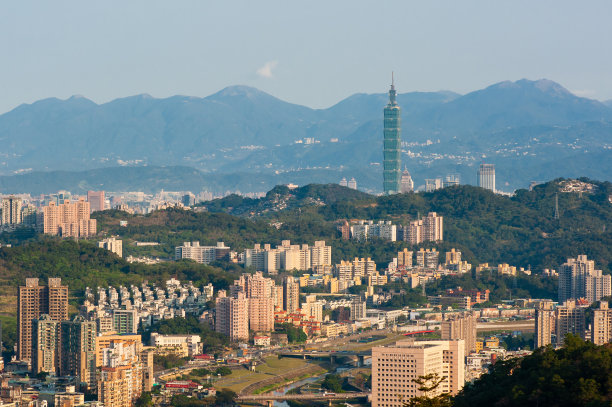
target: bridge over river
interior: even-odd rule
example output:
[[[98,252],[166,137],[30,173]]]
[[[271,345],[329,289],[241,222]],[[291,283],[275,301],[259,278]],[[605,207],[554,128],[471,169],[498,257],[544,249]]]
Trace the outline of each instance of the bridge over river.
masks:
[[[357,398],[369,398],[372,393],[358,392],[348,392],[344,393],[323,393],[301,394],[280,394],[276,395],[274,394],[252,395],[240,395],[237,399],[238,402],[250,401],[264,403],[271,407],[274,401],[299,400],[303,401],[314,400],[329,400],[331,405],[331,400],[345,400]]]

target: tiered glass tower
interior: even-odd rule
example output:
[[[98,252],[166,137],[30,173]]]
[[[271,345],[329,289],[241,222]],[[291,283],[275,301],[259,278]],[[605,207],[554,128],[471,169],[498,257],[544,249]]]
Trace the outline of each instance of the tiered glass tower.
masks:
[[[384,109],[384,130],[383,163],[383,189],[385,195],[400,193],[401,167],[401,138],[400,133],[401,129],[400,108],[396,101],[396,91],[394,87],[393,74],[392,76],[392,82],[389,94],[389,102]]]

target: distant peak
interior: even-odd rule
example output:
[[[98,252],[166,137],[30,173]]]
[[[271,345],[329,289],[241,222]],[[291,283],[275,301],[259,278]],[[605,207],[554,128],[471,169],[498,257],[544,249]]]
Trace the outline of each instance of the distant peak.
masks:
[[[213,97],[218,96],[223,97],[231,97],[242,96],[251,97],[264,95],[268,95],[268,94],[256,88],[244,85],[232,85],[234,86],[229,86],[214,94],[210,96]]]
[[[568,90],[558,83],[548,79],[528,80],[530,79],[522,79],[514,82],[510,81],[503,81],[492,85],[488,88],[509,89],[536,89],[542,92],[552,95],[563,96],[572,94]]]

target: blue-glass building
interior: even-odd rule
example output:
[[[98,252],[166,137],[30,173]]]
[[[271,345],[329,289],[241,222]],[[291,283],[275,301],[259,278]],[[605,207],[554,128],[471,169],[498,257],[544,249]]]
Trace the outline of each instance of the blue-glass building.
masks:
[[[394,194],[400,192],[401,169],[401,129],[400,108],[396,101],[396,92],[393,79],[389,93],[389,102],[384,109],[384,129],[383,162],[383,188],[384,194]]]

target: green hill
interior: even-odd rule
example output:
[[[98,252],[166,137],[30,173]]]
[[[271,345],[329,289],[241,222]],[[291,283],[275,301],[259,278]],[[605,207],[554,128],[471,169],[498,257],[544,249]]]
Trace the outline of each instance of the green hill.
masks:
[[[464,388],[462,392],[453,400],[452,405],[456,407],[489,406],[511,406],[592,407],[609,407],[612,403],[612,345],[597,346],[570,335],[566,340],[565,347],[558,350],[547,347],[536,350],[532,355],[499,362],[492,366],[492,371]]]

